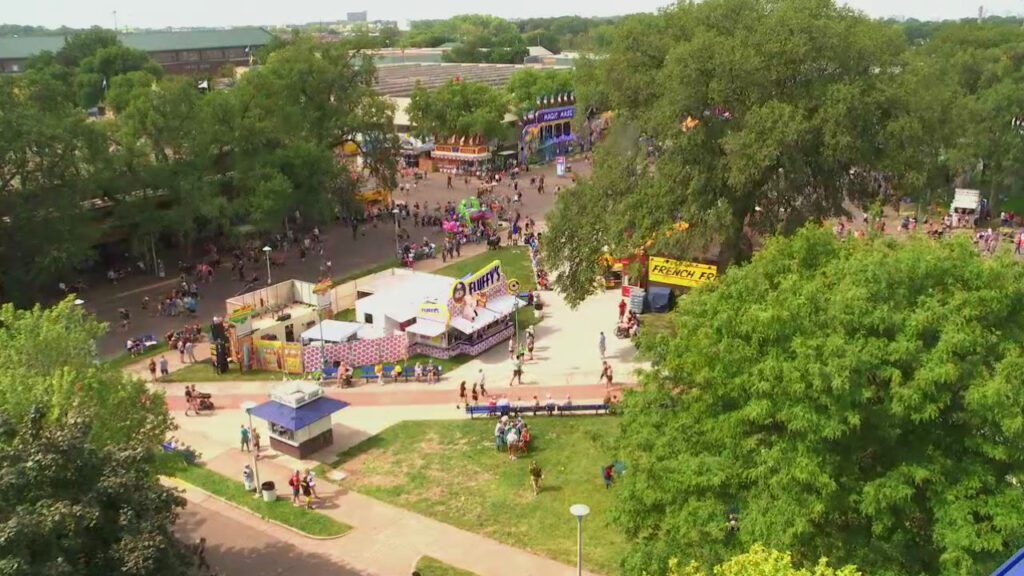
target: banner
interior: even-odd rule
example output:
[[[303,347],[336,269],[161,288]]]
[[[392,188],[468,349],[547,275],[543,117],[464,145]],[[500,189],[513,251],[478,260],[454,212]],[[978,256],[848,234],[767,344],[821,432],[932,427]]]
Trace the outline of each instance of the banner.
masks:
[[[255,342],[256,363],[260,369],[270,371],[279,371],[283,370],[282,347],[282,343],[278,341],[259,340]]]
[[[432,320],[446,324],[450,321],[450,316],[446,304],[433,301],[428,301],[421,304],[416,317]]]
[[[649,257],[649,281],[688,287],[696,287],[713,281],[717,276],[717,266],[659,257]]]
[[[228,317],[228,322],[234,325],[236,330],[236,336],[240,337],[250,335],[253,330],[251,321],[254,311],[252,306],[247,305],[238,308],[231,313]]]
[[[283,366],[284,371],[290,374],[303,374],[303,346],[299,343],[282,343]]]

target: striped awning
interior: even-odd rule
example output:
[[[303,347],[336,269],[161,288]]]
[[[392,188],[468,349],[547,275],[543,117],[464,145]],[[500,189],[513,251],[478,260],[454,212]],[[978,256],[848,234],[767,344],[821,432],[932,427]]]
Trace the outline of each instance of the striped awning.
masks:
[[[491,157],[489,153],[465,154],[461,153],[441,152],[435,150],[431,151],[431,158],[450,159],[468,161],[486,160]]]

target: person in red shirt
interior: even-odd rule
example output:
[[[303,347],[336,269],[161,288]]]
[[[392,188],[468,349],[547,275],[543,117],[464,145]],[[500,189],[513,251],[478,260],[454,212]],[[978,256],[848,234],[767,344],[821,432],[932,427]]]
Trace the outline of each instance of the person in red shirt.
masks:
[[[622,323],[626,313],[627,305],[624,299],[621,299],[618,306],[619,318],[619,323]]]

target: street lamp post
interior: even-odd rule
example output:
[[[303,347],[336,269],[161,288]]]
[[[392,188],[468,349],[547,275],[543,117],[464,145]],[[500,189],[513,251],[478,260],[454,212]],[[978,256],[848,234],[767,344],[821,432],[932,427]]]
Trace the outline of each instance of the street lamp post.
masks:
[[[265,254],[266,265],[267,269],[267,286],[271,285],[271,266],[269,257],[272,249],[269,245],[265,245],[262,250]]]
[[[582,553],[583,539],[582,528],[583,518],[590,513],[590,508],[584,504],[575,504],[570,507],[570,513],[578,519],[578,546],[577,569],[577,576],[582,576]]]
[[[262,488],[258,467],[258,453],[253,452],[252,457],[256,486],[256,498],[259,498]],[[253,431],[252,416],[252,410],[256,407],[256,403],[252,401],[246,401],[241,404],[241,408],[245,411],[248,417],[248,422],[250,431]]]
[[[402,253],[401,252],[399,236],[399,216],[400,212],[397,208],[393,208],[392,213],[394,218],[395,230],[395,238],[396,256]]]

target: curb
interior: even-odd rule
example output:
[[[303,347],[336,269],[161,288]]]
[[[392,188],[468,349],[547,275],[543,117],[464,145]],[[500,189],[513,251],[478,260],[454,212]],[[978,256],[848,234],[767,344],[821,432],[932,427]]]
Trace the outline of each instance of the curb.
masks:
[[[172,483],[195,491],[201,493],[222,503],[257,517],[266,522],[270,523],[287,530],[297,535],[313,540],[324,541],[335,540],[344,537],[353,531],[354,527],[349,526],[349,529],[344,533],[334,536],[315,536],[288,525],[267,517],[255,511],[237,504],[176,477],[166,476],[160,476]]]

